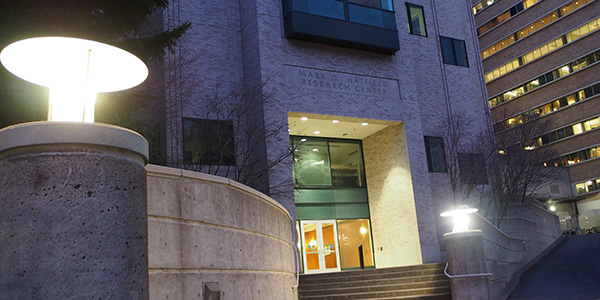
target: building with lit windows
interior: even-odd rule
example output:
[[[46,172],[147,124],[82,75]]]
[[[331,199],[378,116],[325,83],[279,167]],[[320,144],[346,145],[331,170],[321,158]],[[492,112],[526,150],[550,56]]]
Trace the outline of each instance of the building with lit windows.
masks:
[[[550,186],[551,197],[561,197],[577,205],[562,205],[557,211],[564,229],[577,227],[577,215],[581,215],[579,227],[587,229],[597,225],[584,216],[600,209],[600,130],[600,79],[600,2],[592,0],[485,0],[472,2],[485,78],[495,131],[498,138],[509,135],[516,130],[534,122],[544,124],[543,129],[530,141],[529,148],[533,149],[543,147],[550,148],[555,156],[546,164],[564,166],[568,169],[570,189],[561,192],[557,186]]]
[[[192,25],[174,52],[165,58],[165,81],[178,83],[165,86],[165,156],[167,165],[234,177],[236,172],[256,175],[250,185],[273,197],[294,216],[299,239],[298,244],[305,273],[339,271],[359,268],[359,246],[362,245],[365,268],[379,268],[440,262],[444,259],[440,238],[452,228],[439,214],[452,207],[442,133],[445,125],[458,115],[474,124],[466,130],[473,136],[492,133],[472,14],[466,1],[382,0],[247,0],[201,1],[173,0],[165,16],[165,23],[190,21]],[[233,117],[223,111],[244,107],[242,116]],[[223,104],[224,110],[209,110]]]

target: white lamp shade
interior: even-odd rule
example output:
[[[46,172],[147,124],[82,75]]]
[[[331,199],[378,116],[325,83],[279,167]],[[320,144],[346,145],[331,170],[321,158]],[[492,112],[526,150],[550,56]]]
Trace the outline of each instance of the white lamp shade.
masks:
[[[136,86],[143,82],[148,76],[148,69],[142,61],[131,53],[113,46],[89,40],[65,37],[39,37],[18,41],[7,46],[0,54],[0,60],[6,69],[18,77],[35,84],[51,88],[59,87],[66,88],[74,86],[84,86],[88,89],[95,92],[111,92],[123,90]]]
[[[132,54],[119,48],[98,42],[81,39],[65,37],[38,37],[15,42],[9,45],[0,52],[0,60],[6,69],[18,77],[32,83],[50,88],[50,93],[48,116],[48,121],[87,122],[93,123],[96,93],[118,91],[128,89],[138,85],[148,77],[148,69],[142,61]]]

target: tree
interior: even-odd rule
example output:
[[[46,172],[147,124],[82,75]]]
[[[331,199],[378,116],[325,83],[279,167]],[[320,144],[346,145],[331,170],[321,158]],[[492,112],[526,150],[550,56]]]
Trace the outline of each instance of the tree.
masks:
[[[447,148],[448,170],[453,199],[456,205],[476,202],[482,214],[493,221],[498,228],[503,218],[507,216],[510,206],[515,203],[527,203],[533,201],[545,200],[546,196],[540,193],[542,188],[557,180],[560,169],[545,162],[554,157],[556,153],[548,147],[541,147],[539,140],[541,134],[548,131],[549,124],[540,119],[533,119],[527,122],[496,133],[494,138],[484,134],[469,134],[468,130],[473,126],[459,116],[453,116],[452,121],[447,122],[444,129]],[[480,159],[473,160],[473,154]]]
[[[548,196],[540,192],[542,188],[558,180],[562,167],[554,166],[547,162],[557,155],[555,151],[548,147],[543,147],[539,141],[542,134],[548,131],[550,124],[543,120],[533,119],[528,122],[521,124],[495,135],[498,149],[491,164],[490,181],[491,194],[493,201],[492,217],[499,228],[502,220],[507,214],[512,203],[526,203],[547,200]]]
[[[262,110],[265,105],[269,105],[270,96],[263,92],[268,79],[257,88],[252,90],[231,90],[223,92],[219,86],[199,97],[201,104],[195,118],[185,118],[182,122],[182,135],[174,131],[170,133],[176,140],[179,150],[183,152],[183,161],[180,166],[184,169],[227,177],[249,186],[266,191],[260,185],[260,181],[264,180],[272,168],[291,157],[292,149],[286,149],[278,153],[272,153],[271,158],[264,162],[258,161],[256,157],[262,156],[264,142],[269,143],[277,138],[278,134],[285,130],[288,126],[286,120],[273,120],[266,123],[262,115]],[[272,191],[277,183],[270,182]]]
[[[31,0],[21,0],[19,1],[1,1],[0,8],[0,49],[15,41],[31,37],[52,35],[84,38],[111,44],[132,52],[148,64],[160,60],[165,51],[171,51],[178,40],[191,25],[187,22],[166,30],[152,22],[159,17],[156,13],[168,6],[168,0],[94,0],[88,1],[66,0],[41,1]],[[0,127],[26,121],[42,120],[46,119],[47,99],[47,91],[16,78],[1,67],[0,76]],[[119,105],[129,102],[113,102],[109,105],[118,107],[114,111],[135,113],[127,109],[118,109]]]

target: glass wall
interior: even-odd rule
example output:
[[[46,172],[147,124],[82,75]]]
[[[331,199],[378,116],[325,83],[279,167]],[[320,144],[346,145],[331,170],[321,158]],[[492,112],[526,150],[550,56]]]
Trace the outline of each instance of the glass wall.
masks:
[[[298,232],[299,240],[299,247],[308,272],[315,271],[322,268],[317,259],[318,236],[329,239],[332,228],[323,227],[322,232],[318,235],[311,230],[311,222],[325,222],[321,220],[335,220],[332,225],[337,227],[337,237],[341,269],[357,269],[361,267],[361,256],[363,266],[371,269],[374,265],[368,202],[362,145],[361,140],[354,140],[291,136],[291,143],[293,151],[293,163],[294,193],[296,205],[296,218],[306,224],[304,228],[298,223],[299,227],[304,229],[304,235]],[[333,267],[333,259],[326,255],[324,265],[325,269]],[[336,245],[328,241],[325,245]]]
[[[367,194],[361,141],[307,137],[292,137],[293,161],[294,194],[296,205],[296,215],[297,219],[310,220],[360,218],[369,218]]]

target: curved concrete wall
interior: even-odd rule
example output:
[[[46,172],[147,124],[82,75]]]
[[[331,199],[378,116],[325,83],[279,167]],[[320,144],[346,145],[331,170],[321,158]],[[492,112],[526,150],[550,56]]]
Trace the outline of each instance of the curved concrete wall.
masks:
[[[284,300],[297,298],[292,288],[296,284],[294,247],[292,237],[291,216],[282,206],[269,197],[238,183],[225,178],[177,169],[148,165],[146,169],[148,174],[148,228],[150,299],[203,299],[205,283],[218,283],[222,299],[273,299]]]

